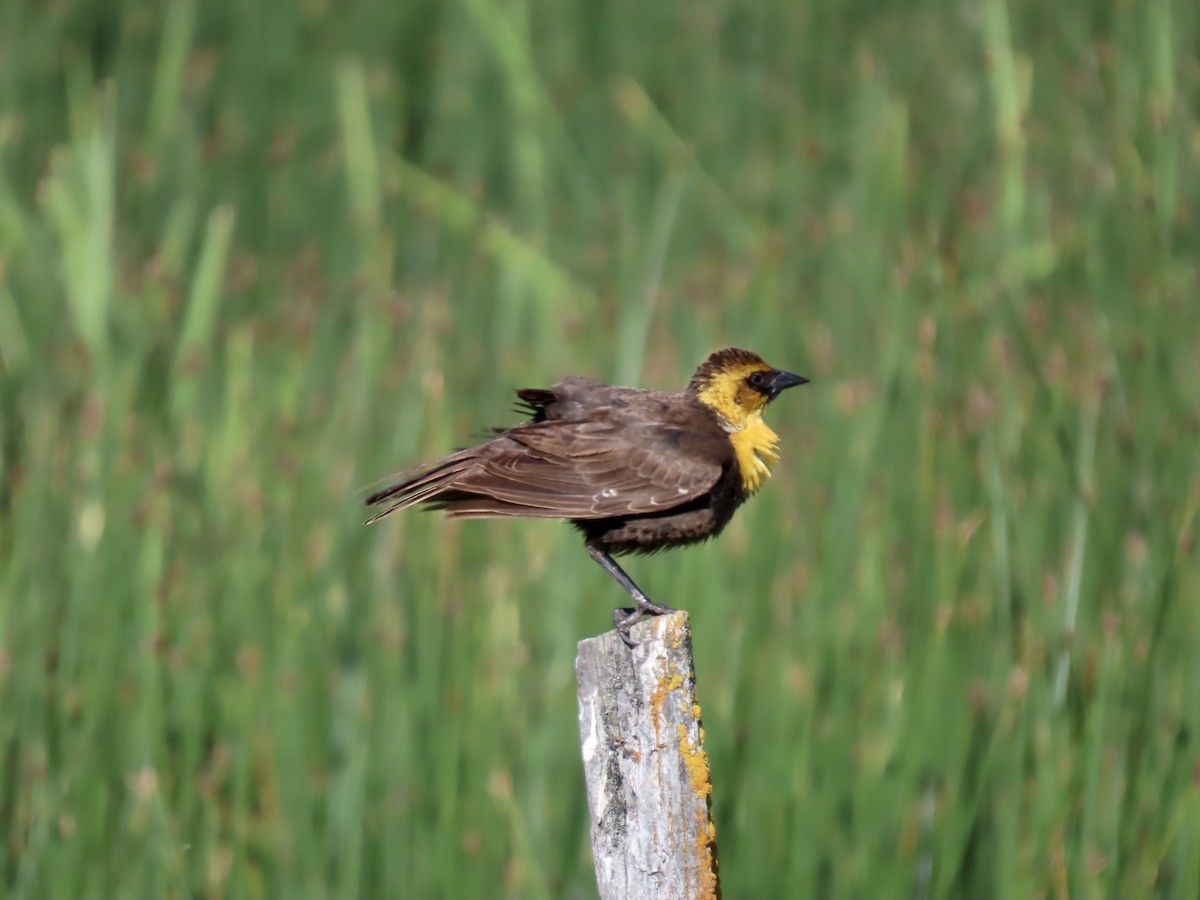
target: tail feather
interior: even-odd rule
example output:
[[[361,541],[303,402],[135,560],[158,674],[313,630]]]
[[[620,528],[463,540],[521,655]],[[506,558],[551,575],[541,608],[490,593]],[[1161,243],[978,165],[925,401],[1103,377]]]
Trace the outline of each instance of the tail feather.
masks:
[[[371,507],[388,504],[383,510],[371,516],[365,524],[371,524],[399,510],[433,500],[440,494],[453,489],[454,481],[474,466],[474,457],[471,450],[464,450],[435,462],[397,473],[394,477],[398,479],[395,483],[368,496],[364,502]]]
[[[450,518],[524,518],[537,517],[538,509],[520,505],[479,494],[462,494],[458,499],[444,501],[440,498],[431,503],[429,508],[442,511]]]
[[[489,443],[461,450],[449,456],[394,474],[394,483],[369,495],[364,502],[369,507],[384,506],[382,510],[370,516],[365,523],[369,525],[397,511],[418,505],[431,509],[442,510],[452,517],[461,518],[524,516],[561,516],[559,512],[492,495],[487,482],[485,456]],[[543,483],[544,497],[549,498],[558,493],[551,477]]]

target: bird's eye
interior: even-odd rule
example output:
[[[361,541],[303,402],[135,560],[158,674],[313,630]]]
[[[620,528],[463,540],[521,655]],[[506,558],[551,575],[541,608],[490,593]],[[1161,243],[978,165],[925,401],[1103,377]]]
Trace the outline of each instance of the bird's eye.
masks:
[[[766,376],[764,372],[760,371],[756,371],[749,376],[748,381],[749,386],[755,389],[762,389],[766,383]]]

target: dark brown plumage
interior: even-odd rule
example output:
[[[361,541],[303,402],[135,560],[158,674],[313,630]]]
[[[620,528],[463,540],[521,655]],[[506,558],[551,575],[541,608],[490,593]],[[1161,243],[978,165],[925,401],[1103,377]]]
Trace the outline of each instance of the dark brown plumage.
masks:
[[[752,352],[730,348],[713,354],[698,368],[684,393],[670,393],[612,386],[572,375],[550,389],[527,389],[516,392],[530,420],[503,431],[490,440],[395,474],[396,483],[367,497],[367,505],[384,507],[367,524],[416,503],[442,510],[452,517],[523,517],[567,519],[583,533],[589,554],[620,582],[637,604],[633,611],[617,610],[613,619],[625,640],[630,626],[646,611],[657,615],[670,610],[651,601],[611,558],[613,554],[654,552],[719,535],[739,505],[760,486],[768,471],[759,454],[773,459],[776,437],[761,419],[762,408],[782,390],[808,380],[770,367]]]

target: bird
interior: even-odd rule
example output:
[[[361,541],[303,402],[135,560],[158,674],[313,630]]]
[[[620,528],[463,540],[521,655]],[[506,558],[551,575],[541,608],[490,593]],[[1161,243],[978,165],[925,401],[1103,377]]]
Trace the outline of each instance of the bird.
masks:
[[[529,418],[513,427],[492,430],[490,439],[401,471],[380,481],[390,483],[366,497],[365,504],[378,510],[365,521],[368,526],[402,509],[417,506],[442,511],[452,518],[547,518],[567,520],[582,534],[587,553],[627,592],[635,606],[613,610],[613,623],[621,639],[632,648],[631,628],[643,615],[660,615],[676,611],[649,598],[613,558],[625,554],[647,554],[704,541],[720,534],[738,507],[763,486],[778,455],[778,437],[763,420],[763,411],[783,390],[808,383],[810,379],[770,366],[755,352],[731,347],[713,352],[698,366],[683,392],[670,392],[614,386],[581,376],[567,376],[549,389],[519,389],[516,411]]]

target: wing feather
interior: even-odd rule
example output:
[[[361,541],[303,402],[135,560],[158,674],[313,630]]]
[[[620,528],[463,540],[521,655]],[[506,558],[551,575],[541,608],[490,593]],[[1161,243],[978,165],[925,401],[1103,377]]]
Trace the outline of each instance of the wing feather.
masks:
[[[518,426],[487,442],[456,453],[434,463],[398,474],[399,482],[367,499],[369,504],[390,504],[370,521],[415,503],[426,503],[457,517],[513,516],[591,519],[663,511],[693,501],[714,487],[731,450],[722,435],[641,420],[607,421],[567,421],[550,419]]]

